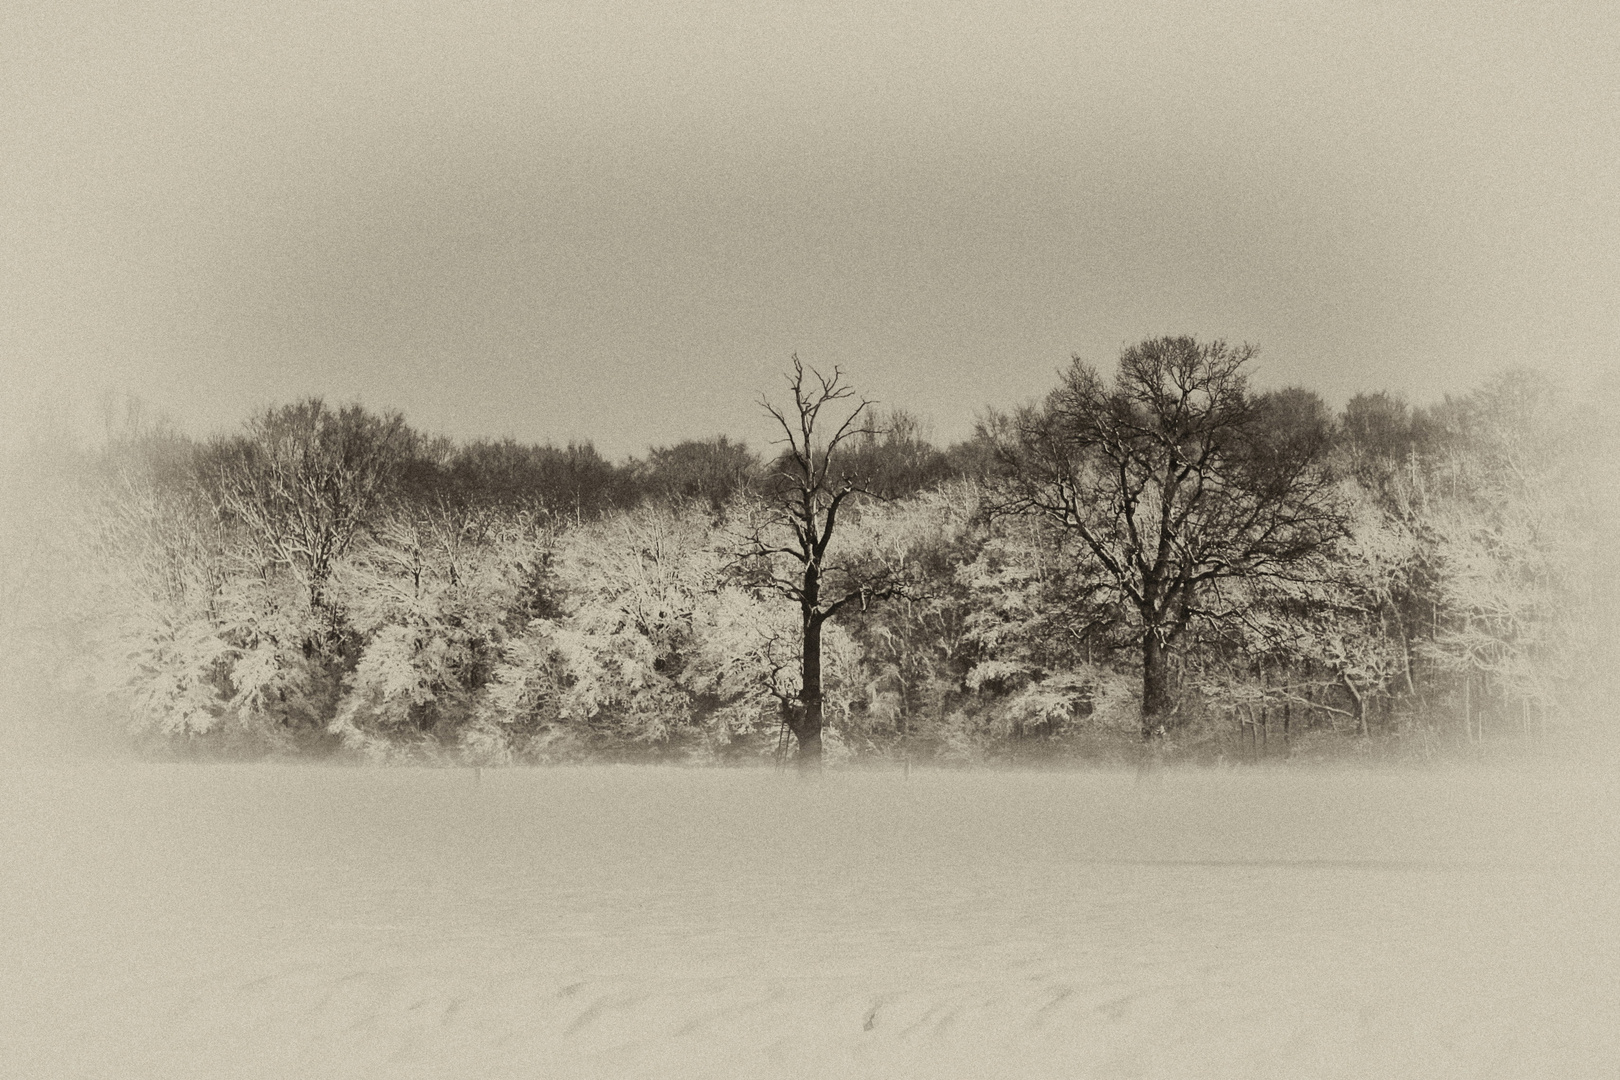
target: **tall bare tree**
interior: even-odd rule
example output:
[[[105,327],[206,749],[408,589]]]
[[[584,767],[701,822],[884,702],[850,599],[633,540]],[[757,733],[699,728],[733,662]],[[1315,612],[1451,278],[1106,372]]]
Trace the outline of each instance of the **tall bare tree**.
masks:
[[[800,766],[819,768],[823,755],[824,701],[822,675],[822,632],[826,622],[852,603],[866,604],[895,595],[904,587],[898,568],[866,560],[833,558],[833,539],[850,499],[861,490],[860,477],[844,467],[856,440],[873,436],[870,401],[857,395],[837,366],[829,377],[808,369],[794,355],[788,381],[792,402],[780,407],[763,398],[760,404],[782,430],[781,451],[765,483],[764,513],[751,527],[742,549],[744,574],[754,585],[772,590],[798,605],[801,618],[799,707],[786,709],[786,722],[797,741]]]
[[[1038,515],[1073,545],[1097,585],[1085,595],[1098,614],[1091,626],[1131,635],[1140,652],[1143,683],[1141,728],[1144,739],[1163,732],[1172,711],[1169,656],[1192,621],[1242,618],[1242,611],[1222,595],[1222,582],[1303,574],[1313,559],[1343,532],[1344,522],[1327,465],[1332,425],[1318,397],[1300,389],[1253,396],[1244,371],[1256,350],[1168,336],[1125,349],[1111,384],[1077,357],[1042,405],[1025,408],[995,433],[1008,479],[1003,509]]]

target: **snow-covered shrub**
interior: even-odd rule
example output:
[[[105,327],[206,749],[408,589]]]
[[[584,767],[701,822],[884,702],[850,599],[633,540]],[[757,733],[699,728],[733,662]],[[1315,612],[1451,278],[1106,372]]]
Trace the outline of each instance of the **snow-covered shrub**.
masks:
[[[461,728],[473,721],[474,697],[490,678],[547,541],[528,517],[464,508],[440,508],[432,512],[397,517],[369,544],[337,569],[334,591],[360,644],[357,662],[345,680],[346,694],[329,728],[349,746],[360,749],[379,743],[428,740],[447,745],[458,741]]]
[[[513,753],[539,758],[573,753],[573,745],[653,747],[691,738],[724,742],[757,729],[764,703],[771,699],[773,666],[780,661],[781,621],[764,603],[727,581],[723,539],[701,508],[659,504],[581,524],[560,537],[553,565],[559,610],[550,616],[532,619],[503,639],[477,707],[476,726],[481,747],[505,732]]]

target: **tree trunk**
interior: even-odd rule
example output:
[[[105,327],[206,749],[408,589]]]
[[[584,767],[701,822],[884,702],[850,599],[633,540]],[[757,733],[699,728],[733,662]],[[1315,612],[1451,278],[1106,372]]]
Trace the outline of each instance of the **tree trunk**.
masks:
[[[1341,672],[1340,677],[1341,685],[1345,688],[1352,702],[1354,718],[1358,733],[1363,737],[1371,737],[1365,713],[1365,704],[1363,696],[1357,689],[1348,675]]]
[[[823,698],[821,674],[821,620],[813,616],[805,621],[803,632],[801,700],[804,707],[798,727],[794,732],[798,742],[797,762],[801,769],[814,770],[822,767]]]
[[[1471,691],[1471,672],[1465,675],[1464,688],[1464,713],[1465,735],[1467,742],[1471,744],[1474,742],[1474,727],[1472,714]]]
[[[1141,711],[1141,734],[1144,741],[1163,735],[1171,708],[1166,650],[1156,630],[1150,627],[1143,635],[1143,695]]]

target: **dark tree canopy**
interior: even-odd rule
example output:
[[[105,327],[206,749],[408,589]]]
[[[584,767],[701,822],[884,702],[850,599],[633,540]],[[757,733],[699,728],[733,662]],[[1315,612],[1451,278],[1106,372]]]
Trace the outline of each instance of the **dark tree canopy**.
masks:
[[[1142,718],[1144,736],[1162,729],[1171,707],[1167,658],[1194,619],[1223,619],[1222,582],[1292,575],[1340,534],[1343,527],[1326,465],[1332,427],[1318,397],[1300,389],[1257,395],[1250,392],[1244,370],[1255,350],[1182,337],[1150,340],[1124,351],[1111,382],[1077,358],[1045,401],[999,423],[999,446],[1009,482],[1003,509],[1037,515],[1056,529],[1095,572],[1086,601],[1093,613],[1092,632],[1133,634],[1142,652],[1144,687]]]
[[[511,438],[499,440],[480,440],[464,445],[449,456],[444,472],[450,486],[465,497],[489,505],[533,510],[563,520],[590,518],[632,504],[635,491],[629,474],[602,457],[591,443],[570,443],[565,447],[519,443]]]
[[[683,441],[672,446],[652,449],[637,470],[637,478],[643,494],[656,499],[698,502],[717,512],[735,495],[749,488],[758,476],[761,466],[758,456],[745,445],[722,435],[708,439]]]
[[[872,418],[873,422],[850,443],[839,468],[841,475],[866,495],[883,499],[902,498],[938,484],[951,475],[949,460],[927,437],[921,419],[906,411],[894,408]]]

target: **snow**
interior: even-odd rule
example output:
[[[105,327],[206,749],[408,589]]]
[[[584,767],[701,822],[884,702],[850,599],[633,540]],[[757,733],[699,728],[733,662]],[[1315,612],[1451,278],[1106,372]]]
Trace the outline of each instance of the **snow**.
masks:
[[[1258,769],[1157,774],[1060,772],[842,771],[809,781],[765,770],[600,767],[502,771],[105,764],[0,770],[0,1056],[10,1077],[1512,1077],[1620,1075],[1620,788],[1599,772],[1342,772]]]

